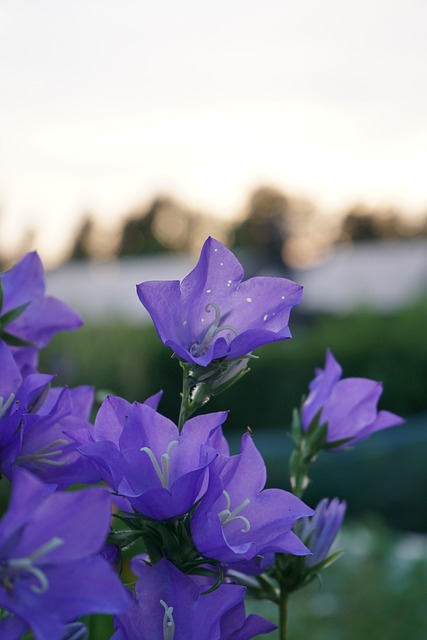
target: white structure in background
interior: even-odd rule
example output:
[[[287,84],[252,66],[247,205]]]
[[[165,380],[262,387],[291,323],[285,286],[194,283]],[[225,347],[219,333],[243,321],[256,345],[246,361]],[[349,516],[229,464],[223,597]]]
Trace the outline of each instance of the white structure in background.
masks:
[[[106,263],[86,261],[67,263],[57,269],[46,274],[47,292],[66,302],[79,312],[87,322],[110,322],[116,320],[134,324],[149,321],[149,315],[137,297],[136,285],[147,280],[182,279],[195,265],[197,259],[192,256],[175,254],[164,254],[140,258],[123,258]]]
[[[391,241],[363,243],[337,248],[320,264],[313,268],[296,272],[295,279],[305,286],[304,309],[311,311],[320,311],[345,312],[363,306],[382,311],[392,311],[427,293],[427,241],[423,240]]]
[[[360,244],[338,248],[322,263],[313,268],[295,271],[292,278],[306,287],[302,310],[309,311],[346,312],[361,306],[387,311],[401,307],[427,292],[427,242],[423,240]],[[89,322],[104,322],[116,319],[135,324],[148,321],[148,315],[138,298],[135,290],[136,284],[146,280],[182,279],[195,265],[197,257],[175,254],[164,254],[140,258],[124,258],[108,263],[86,262],[67,263],[56,270],[47,273],[47,292],[71,304]]]

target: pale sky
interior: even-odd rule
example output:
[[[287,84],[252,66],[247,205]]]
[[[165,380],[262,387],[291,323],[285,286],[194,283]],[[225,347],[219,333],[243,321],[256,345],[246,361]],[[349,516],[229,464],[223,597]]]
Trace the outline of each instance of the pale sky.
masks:
[[[161,191],[170,193],[195,208],[228,218],[241,209],[250,190],[261,183],[271,183],[292,194],[311,197],[322,209],[332,211],[361,200],[371,204],[393,204],[413,212],[427,209],[427,3],[423,0],[257,0],[173,1],[115,0],[0,0],[0,246],[4,251],[15,245],[26,227],[37,229],[37,247],[45,260],[60,255],[84,211],[94,211],[105,224]]]

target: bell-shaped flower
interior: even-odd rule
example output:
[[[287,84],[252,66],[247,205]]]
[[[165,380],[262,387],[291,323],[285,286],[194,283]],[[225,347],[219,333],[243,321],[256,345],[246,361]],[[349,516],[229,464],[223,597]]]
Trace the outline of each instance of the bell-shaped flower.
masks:
[[[76,329],[81,326],[82,320],[78,314],[63,302],[53,297],[45,295],[45,283],[43,266],[39,257],[35,251],[24,256],[14,267],[0,275],[0,339],[12,346],[17,354],[17,359],[21,369],[26,364],[34,365],[38,349],[45,347],[52,337],[59,331]]]
[[[257,615],[245,616],[244,602],[245,588],[234,584],[223,584],[211,593],[203,594],[206,588],[190,576],[184,574],[166,559],[162,559],[154,566],[133,562],[132,567],[139,577],[135,590],[135,597],[129,610],[115,618],[116,631],[111,640],[245,640],[273,631],[276,626]]]
[[[278,552],[300,555],[311,553],[291,529],[300,517],[312,515],[313,511],[299,499],[289,492],[278,489],[264,489],[266,478],[266,470],[264,462],[249,434],[244,434],[242,441],[241,454],[232,456],[219,455],[210,468],[208,488],[192,517],[191,532],[198,551],[206,556],[229,564],[252,560],[255,556]]]
[[[325,369],[316,369],[316,375],[309,387],[310,392],[302,407],[302,430],[307,431],[315,418],[322,424],[327,423],[326,443],[337,449],[343,449],[369,437],[374,432],[390,427],[402,424],[404,420],[400,417],[388,411],[378,411],[377,407],[382,391],[382,383],[364,378],[349,378],[341,379],[342,369],[329,349],[326,355]]]
[[[205,367],[217,359],[235,360],[243,357],[262,345],[292,337],[288,325],[291,309],[302,301],[302,286],[284,278],[274,277],[255,277],[243,282],[243,268],[232,252],[216,239],[208,238],[204,244],[197,265],[182,281],[147,281],[136,286],[139,299],[151,315],[158,334],[163,343],[171,348],[180,359]]]
[[[108,491],[97,487],[75,492],[55,492],[55,486],[43,483],[24,469],[15,469],[12,478],[12,492],[8,510],[0,521],[0,607],[16,616],[15,622],[9,623],[13,629],[23,621],[29,626],[37,640],[62,640],[68,624],[83,615],[94,613],[118,613],[124,611],[129,604],[128,595],[110,564],[100,555],[109,529],[111,513],[111,503]]]
[[[55,483],[63,489],[73,483],[89,483],[99,481],[100,475],[89,461],[77,451],[77,446],[90,440],[89,414],[93,401],[93,388],[84,386],[73,389],[49,387],[54,376],[36,373],[30,374],[23,378],[8,345],[0,341],[0,472],[10,478],[14,466],[25,467],[37,475],[43,480]]]
[[[78,451],[78,447],[91,441],[91,425],[88,418],[93,401],[93,387],[82,386],[73,389],[63,388],[51,388],[45,401],[36,413],[28,413],[23,416],[20,431],[15,440],[19,438],[19,449],[13,440],[3,454],[8,458],[8,466],[16,465],[27,468],[44,481],[53,482],[61,489],[77,483],[96,483],[101,479],[100,474],[92,463]],[[5,467],[5,474],[10,476],[10,471]]]
[[[53,376],[42,374],[31,374],[23,378],[14,358],[10,347],[0,340],[0,472],[5,474],[7,469],[14,461],[19,453],[22,442],[21,424],[26,414],[38,411],[46,399]]]
[[[346,501],[339,501],[337,497],[330,501],[325,498],[321,500],[315,509],[315,513],[312,517],[303,519],[300,524],[299,529],[299,534],[310,550],[312,554],[304,559],[304,563],[307,568],[312,568],[325,560],[329,553],[332,545],[341,527],[346,510]]]
[[[180,434],[173,422],[160,414],[148,404],[130,403],[118,397],[108,396],[102,405],[96,417],[93,433],[94,443],[82,446],[78,449],[97,466],[104,480],[116,493],[127,498],[134,509],[144,515],[157,520],[167,519],[186,513],[200,496],[207,468],[218,453],[210,444],[209,439],[221,426],[227,416],[226,412],[201,415],[186,421]]]

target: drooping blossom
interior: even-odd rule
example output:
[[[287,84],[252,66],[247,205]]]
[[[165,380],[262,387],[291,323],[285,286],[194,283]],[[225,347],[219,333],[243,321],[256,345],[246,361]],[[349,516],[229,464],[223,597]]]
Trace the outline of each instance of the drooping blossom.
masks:
[[[291,309],[302,301],[302,286],[284,278],[274,277],[255,277],[243,282],[243,268],[232,252],[216,239],[208,238],[204,244],[196,267],[181,281],[147,281],[136,286],[139,299],[151,315],[159,337],[165,345],[171,347],[177,356],[185,361],[205,366],[217,359],[233,360],[243,357],[262,345],[292,337],[288,326]]]
[[[234,584],[223,584],[212,593],[202,594],[207,588],[190,576],[184,574],[166,559],[162,559],[154,566],[133,562],[131,567],[138,576],[135,591],[135,597],[129,610],[115,618],[116,631],[111,640],[248,640],[260,634],[272,632],[276,626],[257,615],[245,616],[244,602],[245,588]]]
[[[80,616],[92,613],[118,613],[124,611],[129,604],[128,595],[109,563],[100,555],[109,529],[111,510],[110,498],[107,490],[98,487],[74,492],[55,492],[55,486],[43,483],[25,469],[15,469],[12,478],[12,492],[8,510],[0,521],[0,607],[17,617],[15,624],[25,621],[35,635],[36,640],[62,640],[68,624],[76,620]]]
[[[341,527],[346,510],[346,501],[339,501],[337,497],[330,501],[325,498],[321,500],[315,508],[315,513],[312,517],[302,519],[300,523],[299,534],[310,550],[312,554],[304,559],[304,563],[306,567],[311,568],[318,564],[327,558],[332,545]]]
[[[390,427],[402,424],[404,420],[391,412],[377,409],[378,402],[382,393],[382,383],[364,378],[349,378],[341,379],[342,369],[329,349],[326,354],[325,369],[316,369],[316,375],[309,387],[310,392],[302,407],[302,428],[306,432],[316,415],[320,412],[319,424],[327,423],[327,431],[326,442],[330,444],[337,443],[337,448],[345,448],[367,438],[375,432]]]
[[[266,481],[266,471],[264,462],[249,434],[244,434],[242,441],[241,454],[233,456],[219,455],[210,467],[208,488],[192,517],[191,530],[194,542],[199,552],[208,557],[230,564],[253,560],[256,556],[279,552],[300,555],[308,555],[309,551],[291,529],[300,517],[312,515],[313,511],[299,499],[287,491],[276,489],[264,489]]]
[[[56,298],[45,295],[45,283],[43,266],[39,257],[35,251],[24,256],[14,267],[0,275],[0,339],[12,346],[20,368],[35,368],[38,349],[46,346],[52,337],[59,331],[76,329],[81,326],[82,320],[78,314],[66,304]]]
[[[93,402],[93,388],[84,386],[73,389],[63,388],[51,388],[52,375],[33,373],[23,378],[8,345],[0,341],[0,472],[10,478],[14,467],[19,466],[27,468],[45,481],[52,482],[63,488],[75,483],[88,483],[100,481],[100,475],[89,461],[77,451],[77,447],[90,439],[89,413]]]
[[[61,489],[76,483],[96,483],[101,479],[100,474],[92,463],[77,450],[80,445],[91,441],[91,430],[92,426],[89,422],[89,415],[93,400],[94,391],[92,387],[81,386],[73,389],[63,388],[51,388],[44,402],[37,413],[27,413],[22,417],[19,454],[13,459],[13,464],[29,469],[43,481],[54,482]]]
[[[13,462],[19,453],[21,446],[21,432],[20,428],[24,416],[30,412],[36,412],[46,399],[53,376],[42,374],[31,374],[23,378],[9,346],[0,340],[0,472],[4,473],[9,464]]]
[[[162,520],[186,513],[199,497],[206,474],[206,469],[218,452],[209,444],[209,439],[215,431],[219,429],[227,416],[226,412],[201,415],[186,421],[180,434],[173,422],[160,414],[148,404],[130,403],[118,397],[108,396],[100,408],[95,421],[93,433],[94,442],[78,448],[99,468],[103,479],[114,491],[128,499],[133,508],[142,514],[154,519]]]

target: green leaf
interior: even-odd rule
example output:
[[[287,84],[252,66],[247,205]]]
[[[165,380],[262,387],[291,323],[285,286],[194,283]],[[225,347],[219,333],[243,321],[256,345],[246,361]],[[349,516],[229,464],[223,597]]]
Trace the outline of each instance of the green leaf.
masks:
[[[344,551],[342,550],[337,550],[337,551],[333,553],[326,558],[321,562],[313,566],[310,570],[310,572],[316,573],[325,568],[330,566],[335,562],[343,555]]]
[[[334,450],[334,449],[346,444],[352,440],[351,436],[350,438],[346,438],[339,440],[331,442],[325,444],[323,448],[327,450]]]
[[[293,441],[298,448],[301,443],[303,433],[301,423],[300,414],[298,409],[294,409],[292,415],[291,432],[291,436]]]
[[[5,331],[0,329],[0,339],[4,340],[7,344],[11,346],[24,347],[32,347],[36,345],[28,341],[24,340]]]
[[[327,432],[328,428],[328,424],[326,422],[316,428],[316,430],[309,434],[307,440],[308,454],[310,458],[315,457],[318,453],[324,446],[326,442]]]
[[[142,537],[142,532],[134,530],[121,530],[110,532],[107,539],[108,543],[116,545],[120,547],[120,549],[125,550],[131,546],[135,541]]]
[[[5,327],[21,315],[29,305],[31,303],[26,303],[22,305],[11,310],[3,315],[0,319],[0,326]]]

